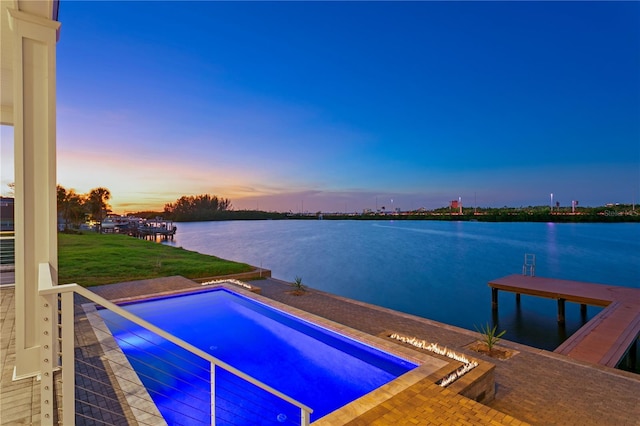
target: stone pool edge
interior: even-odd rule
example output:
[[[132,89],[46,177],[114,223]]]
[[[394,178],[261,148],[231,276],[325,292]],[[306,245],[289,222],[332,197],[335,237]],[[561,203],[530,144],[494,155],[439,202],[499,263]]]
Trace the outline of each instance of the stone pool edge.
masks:
[[[181,276],[174,276],[159,279],[122,283],[109,286],[107,298],[114,303],[140,301],[168,296],[180,295],[223,288],[295,316],[368,345],[390,353],[413,362],[419,366],[415,369],[378,388],[313,422],[314,426],[341,424],[354,420],[367,411],[378,408],[385,402],[422,383],[429,383],[448,394],[456,395],[481,404],[485,407],[495,396],[495,364],[473,357],[480,365],[444,389],[435,383],[462,365],[461,363],[432,353],[427,353],[416,348],[388,338],[382,334],[376,335],[370,334],[314,314],[261,294],[260,281],[249,281],[252,288],[248,289],[229,282],[221,282],[204,286],[197,280],[188,279]],[[360,302],[356,303],[372,308],[386,309]],[[331,423],[331,419],[339,419],[338,423]],[[231,277],[218,277],[220,281]],[[344,299],[339,296],[331,295],[339,299]],[[269,278],[274,281],[281,282],[280,280]]]
[[[315,421],[313,425],[321,426],[347,422],[355,419],[361,415],[424,380],[435,383],[461,366],[460,362],[420,350],[390,339],[384,335],[375,336],[344,325],[261,295],[258,288],[248,289],[225,281],[198,287],[186,288],[112,300],[115,303],[142,301],[159,297],[168,297],[218,289],[226,289],[297,317],[365,344],[415,363],[418,367]],[[473,358],[480,365],[444,389],[483,404],[490,402],[495,394],[495,364]],[[194,281],[195,286],[199,283]]]
[[[109,378],[114,381],[113,386],[119,389],[126,401],[129,409],[137,422],[141,424],[149,424],[149,420],[160,426],[167,424],[145,386],[141,381],[124,353],[100,315],[95,303],[89,302],[81,305],[85,316],[101,349],[101,359],[109,364],[110,370]]]

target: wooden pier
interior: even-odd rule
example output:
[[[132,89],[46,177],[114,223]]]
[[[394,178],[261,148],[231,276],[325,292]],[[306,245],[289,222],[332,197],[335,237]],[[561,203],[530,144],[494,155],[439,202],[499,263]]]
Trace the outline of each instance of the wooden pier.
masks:
[[[637,340],[640,333],[640,289],[572,281],[520,275],[510,275],[488,283],[492,290],[492,306],[495,311],[498,307],[498,290],[515,293],[518,301],[522,294],[554,299],[558,301],[558,322],[563,324],[565,320],[565,301],[581,303],[581,311],[586,315],[586,305],[606,307],[602,311],[559,346],[554,352],[579,360],[612,367],[616,366],[629,350],[634,361],[637,349]]]
[[[159,236],[163,239],[173,239],[174,236],[177,230],[177,226],[175,226],[171,220],[166,220],[159,218],[132,223],[134,225],[128,228],[128,233],[134,237],[146,239],[148,237],[154,240]]]

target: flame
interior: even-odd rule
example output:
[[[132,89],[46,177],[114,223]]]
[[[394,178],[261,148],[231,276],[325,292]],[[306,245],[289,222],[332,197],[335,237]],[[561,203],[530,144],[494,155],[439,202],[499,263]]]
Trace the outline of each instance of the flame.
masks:
[[[459,378],[479,365],[476,361],[470,361],[466,356],[457,353],[444,347],[442,347],[435,343],[429,343],[424,340],[420,340],[414,337],[403,336],[396,333],[394,333],[389,336],[391,338],[437,354],[442,355],[463,363],[463,365],[454,372],[446,376],[437,382],[440,386],[445,387],[452,383]]]
[[[224,283],[229,283],[237,285],[244,288],[250,289],[254,288],[252,286],[246,283],[239,280],[233,279],[219,279],[221,280],[216,280],[208,281],[201,283],[202,286],[207,285],[217,284]]]

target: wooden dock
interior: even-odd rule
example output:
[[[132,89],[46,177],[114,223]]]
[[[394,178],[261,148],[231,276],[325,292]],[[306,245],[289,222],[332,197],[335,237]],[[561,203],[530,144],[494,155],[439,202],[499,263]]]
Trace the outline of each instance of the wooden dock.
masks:
[[[158,236],[165,240],[173,238],[177,230],[177,226],[175,226],[171,220],[166,220],[159,218],[141,221],[131,222],[131,226],[127,228],[128,234],[135,237],[145,239],[148,237],[155,240]]]
[[[564,323],[564,306],[566,301],[580,303],[584,313],[587,305],[606,307],[602,311],[559,346],[554,352],[579,360],[611,367],[615,367],[629,350],[634,360],[637,349],[637,340],[640,333],[640,289],[547,278],[518,275],[512,275],[488,282],[492,290],[492,309],[498,309],[498,290],[515,293],[517,298],[522,294],[554,299],[558,300],[558,323]]]

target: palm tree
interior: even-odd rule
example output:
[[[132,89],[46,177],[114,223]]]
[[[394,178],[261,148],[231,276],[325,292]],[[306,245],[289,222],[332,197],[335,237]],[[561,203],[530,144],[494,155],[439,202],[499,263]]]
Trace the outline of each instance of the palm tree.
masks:
[[[67,190],[58,184],[57,189],[57,204],[58,212],[64,221],[65,230],[67,230],[70,223],[73,225],[78,225],[84,217],[85,212],[84,199],[82,195],[76,193],[74,189]]]
[[[110,212],[110,207],[107,203],[111,196],[109,190],[103,187],[99,187],[91,190],[87,198],[86,203],[89,209],[92,219],[98,223],[97,232],[101,232],[101,228],[100,224],[108,212]]]
[[[57,208],[58,216],[62,216],[65,222],[65,231],[68,227],[68,220],[66,216],[65,218],[65,213],[67,193],[66,189],[60,185],[57,185],[56,189],[57,195]]]

